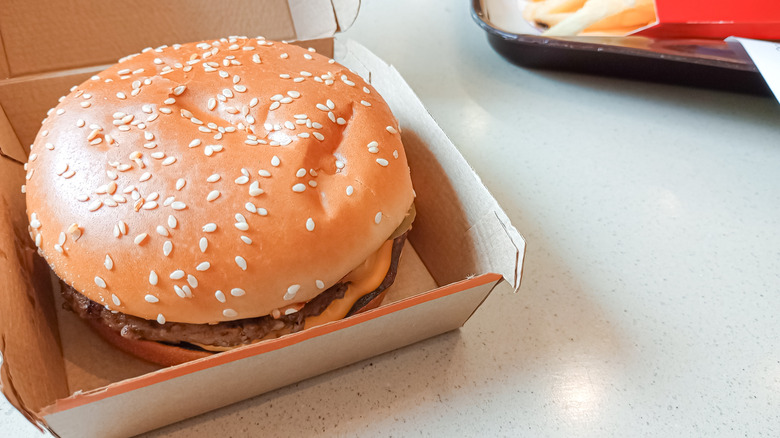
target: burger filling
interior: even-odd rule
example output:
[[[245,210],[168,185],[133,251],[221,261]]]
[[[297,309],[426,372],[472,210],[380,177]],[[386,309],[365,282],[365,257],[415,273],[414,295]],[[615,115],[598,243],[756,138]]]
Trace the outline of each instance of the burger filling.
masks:
[[[156,341],[185,346],[218,347],[235,347],[266,338],[278,337],[283,334],[297,332],[303,329],[358,313],[390,286],[394,282],[401,251],[408,233],[404,233],[390,241],[377,253],[376,258],[384,251],[390,254],[389,267],[383,277],[371,279],[372,273],[361,276],[354,275],[355,271],[305,304],[297,311],[269,315],[211,324],[195,324],[175,322],[160,323],[107,309],[102,305],[91,300],[63,282],[62,287],[65,308],[74,312],[82,318],[98,321],[126,338]],[[373,290],[366,288],[366,284],[377,284]]]

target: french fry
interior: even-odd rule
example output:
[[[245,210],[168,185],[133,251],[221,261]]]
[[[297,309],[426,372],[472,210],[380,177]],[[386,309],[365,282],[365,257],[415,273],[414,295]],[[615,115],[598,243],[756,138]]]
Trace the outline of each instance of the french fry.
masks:
[[[570,36],[583,34],[604,35],[617,35],[652,23],[655,19],[655,10],[653,0],[533,0],[525,6],[524,17],[528,20],[544,30],[543,35],[550,36]]]

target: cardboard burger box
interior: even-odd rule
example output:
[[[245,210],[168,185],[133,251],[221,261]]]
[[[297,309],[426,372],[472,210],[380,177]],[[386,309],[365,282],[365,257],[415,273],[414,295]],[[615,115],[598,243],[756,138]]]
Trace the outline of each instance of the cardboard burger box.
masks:
[[[724,39],[730,36],[737,36],[756,39],[780,39],[780,11],[775,0],[743,0],[738,2],[731,0],[710,0],[706,2],[671,0],[654,0],[657,18],[656,22],[631,34],[632,35],[660,38],[701,38]]]
[[[706,2],[691,0],[654,0],[655,20],[647,25],[629,30],[616,27],[604,33],[605,36],[640,36],[665,39],[724,39],[730,36],[758,39],[775,40],[780,39],[780,11],[775,0],[710,0]],[[482,0],[483,3],[489,3],[489,9],[502,12],[497,15],[510,14],[512,10],[525,10],[526,5],[538,0],[500,0]],[[509,28],[518,33],[538,34],[540,31],[527,22],[523,25],[511,24]],[[510,17],[491,16],[491,20],[497,23],[512,22]],[[594,31],[592,36],[598,36],[600,31]],[[651,13],[648,9],[648,20],[652,19]]]
[[[178,421],[461,327],[493,289],[518,289],[524,252],[524,241],[482,183],[430,116],[397,71],[354,41],[334,41],[333,34],[348,27],[357,16],[359,0],[238,0],[226,3],[197,0],[102,2],[95,0],[38,3],[21,0],[6,0],[0,12],[0,215],[0,381],[4,396],[33,423],[61,437],[87,437],[130,436]],[[121,353],[102,341],[74,315],[62,310],[56,282],[30,240],[21,187],[25,180],[24,164],[31,144],[46,113],[68,90],[123,56],[159,45],[236,35],[263,35],[270,39],[295,41],[331,56],[368,80],[386,99],[400,123],[416,192],[417,218],[402,257],[397,281],[381,307],[349,318],[173,367],[159,368]]]

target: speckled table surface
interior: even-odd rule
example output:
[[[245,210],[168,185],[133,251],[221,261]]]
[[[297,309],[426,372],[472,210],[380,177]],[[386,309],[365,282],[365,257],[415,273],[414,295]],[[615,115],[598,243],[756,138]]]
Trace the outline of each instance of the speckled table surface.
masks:
[[[148,437],[326,435],[353,436],[780,436],[780,119],[780,106],[769,98],[561,73],[523,70],[506,62],[488,46],[483,32],[470,20],[467,2],[367,1],[355,26],[346,33],[398,68],[436,119],[498,199],[528,243],[523,285],[519,294],[493,294],[463,329],[150,433]],[[21,437],[40,435],[1,399],[0,435]]]

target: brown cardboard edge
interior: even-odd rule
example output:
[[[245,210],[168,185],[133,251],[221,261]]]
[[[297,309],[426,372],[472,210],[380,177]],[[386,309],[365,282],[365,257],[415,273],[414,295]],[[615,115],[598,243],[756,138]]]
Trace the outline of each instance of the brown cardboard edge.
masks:
[[[2,29],[0,29],[0,79],[10,77],[10,68],[8,60],[4,42],[2,34]]]
[[[1,104],[0,107],[0,155],[22,164],[27,161],[27,154],[11,125]]]
[[[92,391],[74,394],[70,397],[58,400],[37,413],[43,417],[155,384],[198,371],[289,346],[325,334],[356,325],[368,320],[376,318],[465,290],[493,282],[500,283],[504,278],[498,273],[488,273],[441,287],[425,293],[406,298],[390,304],[341,320],[332,322],[273,340],[251,345],[210,357],[163,369],[153,373],[119,382]]]

